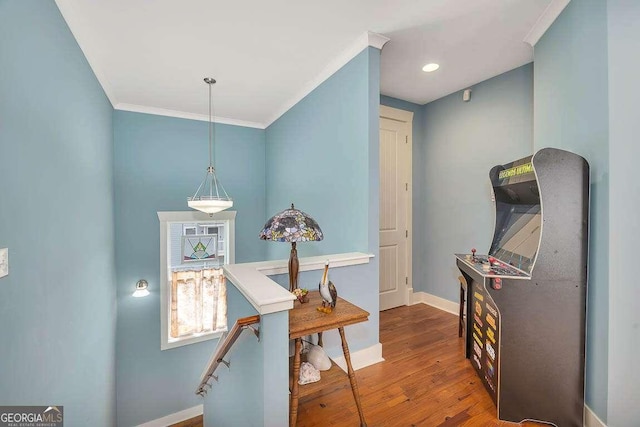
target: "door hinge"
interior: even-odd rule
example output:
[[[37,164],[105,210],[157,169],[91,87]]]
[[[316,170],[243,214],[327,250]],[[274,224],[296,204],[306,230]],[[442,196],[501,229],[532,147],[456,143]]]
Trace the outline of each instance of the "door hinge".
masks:
[[[405,190],[408,191],[408,183],[405,183]]]
[[[405,143],[408,143],[408,135],[406,135],[405,138]]]
[[[405,230],[405,237],[409,238],[408,237],[408,230]]]
[[[405,279],[405,284],[409,285],[408,284],[408,276],[406,276]]]

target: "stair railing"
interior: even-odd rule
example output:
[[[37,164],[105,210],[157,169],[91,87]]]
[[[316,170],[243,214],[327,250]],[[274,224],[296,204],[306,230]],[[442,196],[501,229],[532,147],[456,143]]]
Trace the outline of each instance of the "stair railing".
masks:
[[[245,329],[251,329],[259,341],[259,328],[252,326],[260,322],[260,315],[255,315],[238,319],[234,324],[231,330],[221,337],[217,347],[201,377],[200,382],[195,393],[203,397],[207,392],[207,386],[210,390],[212,386],[209,382],[211,378],[218,381],[218,377],[214,375],[217,368],[221,363],[230,368],[230,363],[224,360],[225,357]]]

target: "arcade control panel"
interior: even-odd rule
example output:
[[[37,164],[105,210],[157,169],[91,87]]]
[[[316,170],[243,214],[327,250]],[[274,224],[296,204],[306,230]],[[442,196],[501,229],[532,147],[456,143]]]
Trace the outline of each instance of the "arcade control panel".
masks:
[[[475,249],[472,249],[472,254],[454,254],[457,258],[478,272],[481,276],[489,278],[531,279],[529,275],[510,265],[499,260],[491,256],[485,255],[476,255]]]

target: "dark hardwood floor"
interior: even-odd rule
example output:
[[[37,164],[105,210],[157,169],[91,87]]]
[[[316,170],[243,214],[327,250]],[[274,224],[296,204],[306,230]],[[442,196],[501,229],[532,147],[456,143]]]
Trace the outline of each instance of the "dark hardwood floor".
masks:
[[[450,427],[457,426],[502,427],[519,425],[497,420],[495,407],[464,354],[463,338],[458,338],[458,317],[426,305],[419,304],[380,312],[380,340],[383,346],[384,362],[358,370],[356,374],[365,415],[369,427]],[[297,427],[344,426],[359,426],[358,415],[347,376],[341,369],[334,366],[331,371],[323,372],[321,382],[301,386]],[[184,427],[201,427],[203,422],[200,416],[199,423],[191,419],[175,426]],[[523,423],[523,426],[546,426],[538,423]]]
[[[419,304],[380,312],[380,340],[383,346],[384,362],[361,369],[356,372],[361,397],[368,426],[428,427],[445,426],[515,426],[519,425],[497,420],[495,406],[465,356],[463,339],[458,337],[458,317],[426,305]],[[297,425],[301,427],[332,426],[359,426],[357,411],[346,375],[338,368],[323,374],[322,380],[311,389],[302,391]],[[544,425],[533,423],[522,423],[529,426]]]
[[[171,425],[170,427],[203,427],[203,415],[200,415],[200,416],[192,418],[193,419],[186,420],[176,424]]]

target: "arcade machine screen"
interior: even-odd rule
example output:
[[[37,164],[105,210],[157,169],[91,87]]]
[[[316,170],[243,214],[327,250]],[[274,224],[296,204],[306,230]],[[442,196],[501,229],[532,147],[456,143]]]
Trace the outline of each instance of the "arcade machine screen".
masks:
[[[539,246],[542,222],[541,208],[539,204],[512,204],[496,201],[496,229],[494,239],[489,254],[502,261],[530,274]]]

